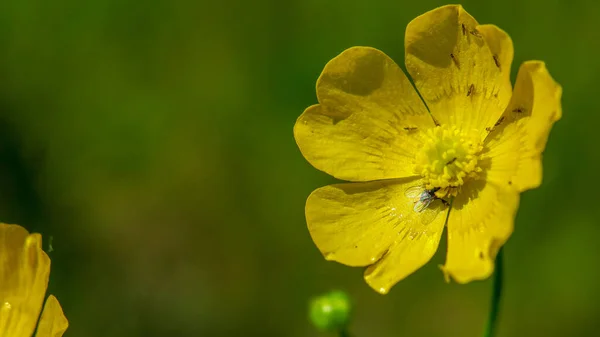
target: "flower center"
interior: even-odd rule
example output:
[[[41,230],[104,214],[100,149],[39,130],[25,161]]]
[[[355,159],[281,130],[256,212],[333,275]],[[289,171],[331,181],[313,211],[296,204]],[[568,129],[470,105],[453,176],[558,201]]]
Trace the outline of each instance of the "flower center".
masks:
[[[428,130],[425,136],[425,141],[423,149],[417,155],[415,161],[415,169],[416,173],[422,175],[424,179],[426,189],[433,190],[438,198],[442,198],[450,196],[455,196],[460,188],[464,183],[465,179],[477,177],[477,174],[483,170],[477,165],[480,158],[479,154],[483,147],[479,138],[475,135],[470,135],[453,126],[442,125]]]

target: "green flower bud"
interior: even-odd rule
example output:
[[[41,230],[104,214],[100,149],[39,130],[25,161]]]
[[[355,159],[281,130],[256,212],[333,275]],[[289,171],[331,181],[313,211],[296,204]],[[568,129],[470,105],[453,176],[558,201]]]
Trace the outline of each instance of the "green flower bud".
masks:
[[[314,298],[310,301],[309,310],[309,318],[314,326],[323,331],[344,331],[350,320],[351,312],[351,305],[349,297],[343,291],[332,291],[325,294]]]

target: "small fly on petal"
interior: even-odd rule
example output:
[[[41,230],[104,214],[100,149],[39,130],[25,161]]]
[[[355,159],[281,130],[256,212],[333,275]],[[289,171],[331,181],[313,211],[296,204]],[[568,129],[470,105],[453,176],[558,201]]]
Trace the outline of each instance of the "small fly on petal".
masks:
[[[414,204],[413,209],[417,214],[418,212],[422,224],[427,224],[434,220],[437,215],[441,210],[441,208],[436,206],[432,206],[432,202],[439,201],[445,205],[447,205],[446,200],[437,197],[435,193],[439,188],[431,189],[429,190],[422,186],[413,186],[406,189],[405,196],[411,200]]]

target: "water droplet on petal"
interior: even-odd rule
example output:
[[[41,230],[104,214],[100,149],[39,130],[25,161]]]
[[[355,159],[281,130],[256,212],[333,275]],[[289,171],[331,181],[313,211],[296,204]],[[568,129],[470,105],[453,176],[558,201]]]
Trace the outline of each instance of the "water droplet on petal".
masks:
[[[4,302],[3,307],[2,309],[9,310],[12,308],[11,304],[8,302]]]

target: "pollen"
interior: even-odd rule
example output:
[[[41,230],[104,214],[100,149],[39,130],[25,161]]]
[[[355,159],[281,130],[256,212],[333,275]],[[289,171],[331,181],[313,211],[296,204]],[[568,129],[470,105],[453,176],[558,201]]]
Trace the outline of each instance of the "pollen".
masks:
[[[466,180],[475,178],[483,170],[478,165],[480,157],[480,153],[483,147],[479,138],[475,135],[470,135],[453,126],[442,125],[428,130],[424,135],[424,146],[418,153],[415,159],[415,173],[419,174],[423,177],[426,189],[436,189],[435,195],[440,198],[455,196],[458,192]]]

